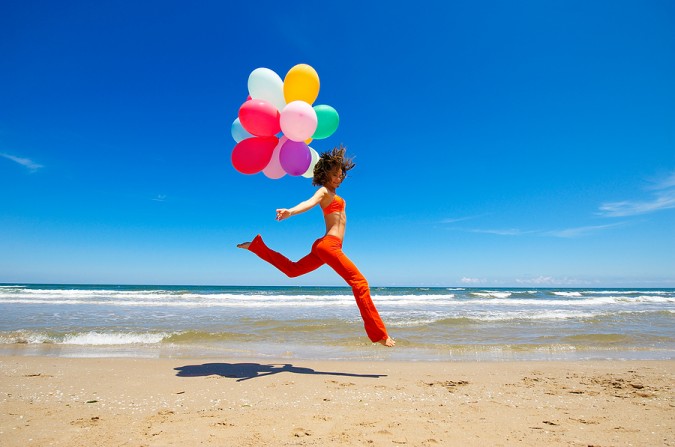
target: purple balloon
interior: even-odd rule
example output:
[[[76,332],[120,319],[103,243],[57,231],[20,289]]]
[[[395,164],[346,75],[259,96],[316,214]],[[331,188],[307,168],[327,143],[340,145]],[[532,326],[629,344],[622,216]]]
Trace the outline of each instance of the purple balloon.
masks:
[[[297,142],[292,140],[288,140],[282,145],[279,156],[281,165],[286,173],[293,176],[299,176],[306,172],[311,162],[311,153],[306,143],[302,142]]]

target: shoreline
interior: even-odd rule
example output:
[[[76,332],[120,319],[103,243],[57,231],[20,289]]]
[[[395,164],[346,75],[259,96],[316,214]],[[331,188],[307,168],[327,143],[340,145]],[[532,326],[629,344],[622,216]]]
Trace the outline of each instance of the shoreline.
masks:
[[[37,343],[0,344],[0,357],[90,358],[133,359],[196,359],[225,358],[244,360],[252,358],[291,361],[391,362],[452,363],[556,362],[617,361],[675,361],[675,352],[671,349],[631,349],[627,347],[588,347],[550,346],[518,347],[494,345],[481,345],[448,346],[442,349],[415,346],[405,341],[398,341],[396,348],[385,348],[375,344],[364,343],[360,345],[348,347],[331,344],[326,345],[294,344],[275,342],[241,343],[237,346],[216,344],[188,345],[175,344],[135,345],[84,345]]]
[[[253,358],[73,358],[38,356],[0,356],[0,375],[3,385],[0,403],[0,444],[4,446],[47,445],[63,446],[186,445],[406,445],[675,445],[675,360],[496,361],[351,361]]]

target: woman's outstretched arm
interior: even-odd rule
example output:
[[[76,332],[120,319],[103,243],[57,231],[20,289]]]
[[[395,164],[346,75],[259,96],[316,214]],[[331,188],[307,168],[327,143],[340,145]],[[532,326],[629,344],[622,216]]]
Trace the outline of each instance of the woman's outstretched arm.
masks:
[[[312,197],[289,209],[276,209],[276,219],[280,221],[290,217],[294,215],[302,213],[307,211],[315,206],[321,202],[325,195],[328,190],[324,187],[320,187],[315,193]]]

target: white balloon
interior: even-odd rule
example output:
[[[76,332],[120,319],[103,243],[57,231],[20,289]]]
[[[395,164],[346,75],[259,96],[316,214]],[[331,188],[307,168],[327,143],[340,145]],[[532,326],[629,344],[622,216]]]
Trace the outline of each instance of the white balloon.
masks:
[[[311,160],[309,168],[307,170],[302,176],[306,178],[313,178],[314,172],[314,168],[317,163],[319,159],[319,154],[311,147],[309,147],[310,152],[312,157]]]
[[[260,67],[252,71],[248,79],[248,87],[249,95],[254,99],[261,99],[269,102],[275,106],[280,111],[285,107],[286,103],[283,91],[283,81],[275,72],[267,68]]]

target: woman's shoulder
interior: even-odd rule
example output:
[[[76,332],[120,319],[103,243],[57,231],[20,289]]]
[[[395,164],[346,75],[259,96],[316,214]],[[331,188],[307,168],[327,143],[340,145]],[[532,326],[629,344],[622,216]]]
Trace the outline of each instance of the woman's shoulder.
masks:
[[[317,195],[322,206],[323,207],[327,206],[330,202],[332,202],[336,194],[329,191],[325,186],[321,186],[316,192],[316,197]]]
[[[310,200],[311,200],[316,203],[323,203],[330,194],[330,193],[326,187],[322,186],[321,187],[317,189]],[[332,195],[331,198],[332,200]]]
[[[324,199],[331,194],[325,186],[320,186],[315,192],[314,196],[319,198],[322,200]]]

